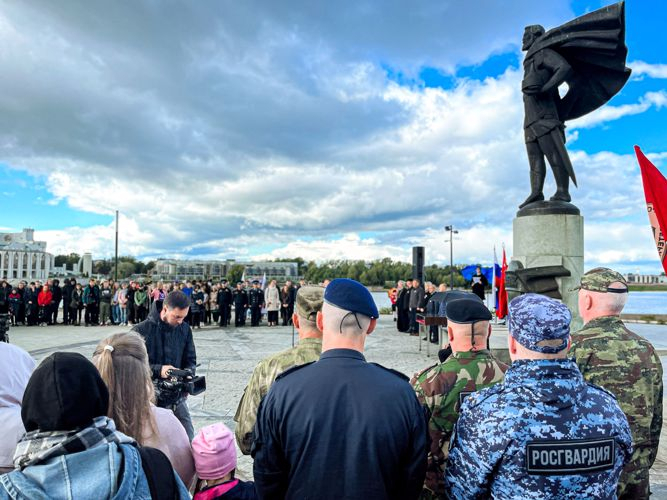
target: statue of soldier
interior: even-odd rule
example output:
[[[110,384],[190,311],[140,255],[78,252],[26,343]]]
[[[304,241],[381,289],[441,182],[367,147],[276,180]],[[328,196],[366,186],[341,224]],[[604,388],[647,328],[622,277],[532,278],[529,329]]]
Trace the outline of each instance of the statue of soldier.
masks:
[[[531,192],[520,208],[545,200],[543,190],[546,173],[546,160],[553,171],[557,189],[550,202],[570,203],[569,184],[570,178],[576,184],[575,173],[565,146],[564,122],[580,117],[600,107],[620,91],[630,75],[630,69],[625,67],[626,60],[624,3],[620,2],[582,16],[546,32],[541,25],[527,26],[524,31],[522,49],[526,51],[522,89],[525,113],[524,128],[526,146],[530,169]],[[567,93],[561,98],[558,87],[567,82]]]

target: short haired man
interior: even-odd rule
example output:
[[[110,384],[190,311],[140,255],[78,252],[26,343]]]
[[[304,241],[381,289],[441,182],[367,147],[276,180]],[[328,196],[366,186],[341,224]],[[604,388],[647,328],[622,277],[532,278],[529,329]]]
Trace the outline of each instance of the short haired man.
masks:
[[[220,317],[220,325],[222,328],[229,326],[231,319],[231,308],[233,297],[232,292],[228,285],[228,281],[224,278],[221,282],[221,285],[217,292],[217,301]]]
[[[627,420],[612,394],[585,381],[574,360],[566,358],[570,342],[569,329],[571,314],[565,305],[554,299],[535,294],[527,294],[514,298],[509,305],[509,351],[513,364],[508,368],[503,382],[470,395],[463,403],[456,427],[445,475],[445,488],[453,499],[486,498],[518,499],[535,498],[581,499],[586,498],[615,498],[617,483],[622,469],[632,453],[632,441]]]
[[[322,349],[322,332],[318,329],[316,321],[317,314],[322,308],[324,288],[316,286],[304,286],[298,289],[296,300],[296,311],[291,319],[298,333],[299,341],[296,346],[268,357],[259,362],[255,368],[238,406],[234,419],[237,424],[235,428],[236,440],[241,451],[246,455],[250,454],[253,438],[253,431],[257,417],[257,413],[259,405],[278,375],[293,367],[316,361],[320,356]]]
[[[450,438],[459,415],[459,409],[462,402],[471,393],[498,383],[503,380],[507,365],[495,359],[487,347],[487,340],[491,333],[491,312],[478,300],[472,297],[449,301],[446,307],[448,338],[453,354],[444,361],[428,368],[413,377],[411,381],[420,402],[428,409],[430,414],[429,427],[431,442],[428,458],[428,467],[421,499],[441,498],[444,494],[444,470],[447,459]]]
[[[347,279],[334,279],[325,290],[323,309],[317,316],[317,327],[323,331],[323,352],[319,361],[291,369],[279,376],[260,405],[253,453],[255,485],[259,498],[279,498],[289,500],[308,498],[385,499],[407,500],[416,499],[421,491],[426,467],[427,435],[425,414],[405,376],[397,372],[366,362],[363,353],[366,336],[374,330],[378,316],[377,308],[369,291],[358,282]]]
[[[410,326],[409,331],[411,336],[418,336],[419,328],[417,320],[417,314],[421,308],[425,293],[424,289],[420,285],[420,280],[414,279],[412,282],[412,289],[410,290],[409,301],[409,316]]]
[[[233,293],[233,299],[235,314],[235,327],[245,326],[247,311],[249,302],[248,301],[248,295],[244,287],[244,283],[241,281],[239,281]]]
[[[572,353],[585,379],[589,382],[601,385],[614,394],[627,417],[632,432],[634,449],[632,458],[625,468],[619,481],[618,499],[643,499],[649,496],[649,471],[656,457],[662,425],[663,395],[662,366],[659,358],[650,342],[629,330],[619,318],[628,297],[628,286],[622,275],[608,268],[595,268],[583,275],[579,287],[579,313],[585,326],[573,335]]]
[[[191,329],[186,320],[190,305],[190,298],[178,289],[171,292],[166,296],[161,310],[153,308],[147,319],[131,328],[145,339],[153,381],[167,377],[170,369],[188,369],[194,373],[196,366],[196,353]],[[185,429],[191,441],[194,436],[194,430],[186,400],[183,398],[173,404],[167,404],[158,397],[157,405],[161,407],[170,407]]]

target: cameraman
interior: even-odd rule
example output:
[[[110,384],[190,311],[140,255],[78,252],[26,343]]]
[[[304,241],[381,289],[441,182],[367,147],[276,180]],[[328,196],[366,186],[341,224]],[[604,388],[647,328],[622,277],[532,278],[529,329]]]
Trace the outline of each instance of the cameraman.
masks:
[[[190,303],[189,299],[181,290],[176,290],[169,293],[164,300],[161,311],[153,307],[148,318],[144,321],[134,326],[132,330],[140,334],[145,340],[153,380],[168,378],[168,371],[172,369],[189,369],[194,373],[196,365],[196,354],[191,329],[188,323],[183,321],[187,318]],[[195,434],[185,396],[173,405],[169,406],[185,429],[191,442]],[[169,407],[158,397],[157,405],[161,407]]]

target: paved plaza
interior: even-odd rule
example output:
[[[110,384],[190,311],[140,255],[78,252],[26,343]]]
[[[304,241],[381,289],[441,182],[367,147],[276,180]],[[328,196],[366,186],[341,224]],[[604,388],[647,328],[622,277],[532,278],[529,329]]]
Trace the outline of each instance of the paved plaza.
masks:
[[[292,346],[292,327],[253,327],[246,326],[242,328],[227,328],[205,327],[194,332],[199,367],[198,374],[205,375],[207,380],[207,391],[201,395],[188,400],[196,430],[208,424],[221,421],[233,429],[234,425],[233,416],[246,384],[257,362],[266,356]],[[50,327],[14,327],[9,334],[11,342],[29,351],[38,362],[55,351],[73,351],[91,357],[97,343],[110,334],[129,330],[129,327],[78,327],[57,325]],[[367,338],[365,355],[368,361],[375,362],[400,371],[409,376],[422,369],[437,362],[437,353],[432,344],[421,342],[421,352],[419,338],[396,332],[391,316],[382,316],[377,329]],[[652,474],[656,498],[667,498],[667,438],[663,427],[662,448]],[[492,348],[500,348],[506,345],[506,329],[500,325],[496,325],[492,337]],[[252,477],[252,460],[248,457],[239,454],[239,475],[245,478]],[[294,332],[295,342],[298,335]]]

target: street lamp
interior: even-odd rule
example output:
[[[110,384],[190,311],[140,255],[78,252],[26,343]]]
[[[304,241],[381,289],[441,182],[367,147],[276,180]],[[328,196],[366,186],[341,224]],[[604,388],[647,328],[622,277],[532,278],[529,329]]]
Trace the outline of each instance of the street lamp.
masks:
[[[458,233],[458,231],[454,229],[452,225],[444,226],[445,231],[449,231],[450,235],[449,234],[450,250],[450,290],[453,290],[453,277],[454,273],[453,268],[453,235]]]

